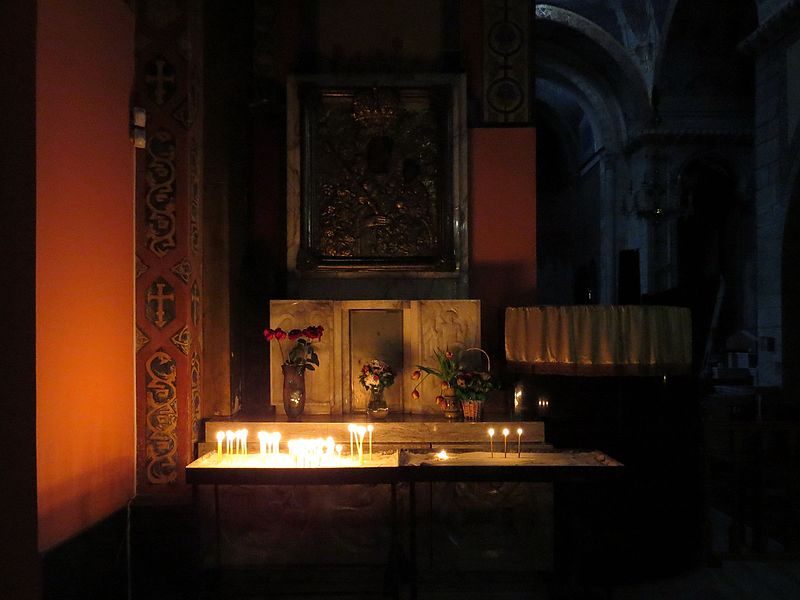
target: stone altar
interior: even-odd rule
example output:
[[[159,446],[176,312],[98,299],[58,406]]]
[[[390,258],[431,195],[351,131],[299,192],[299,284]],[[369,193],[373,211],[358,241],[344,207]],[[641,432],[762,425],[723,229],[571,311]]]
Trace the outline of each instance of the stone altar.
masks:
[[[395,384],[385,391],[391,414],[440,414],[433,398],[439,393],[436,378],[430,377],[419,387],[420,398],[415,400],[410,397],[412,383],[410,375],[416,364],[435,364],[434,349],[439,348],[466,348],[480,346],[480,300],[271,300],[270,305],[270,328],[280,327],[286,330],[321,324],[325,329],[323,339],[315,345],[321,365],[314,371],[306,374],[306,415],[346,415],[364,413],[368,394],[356,381],[363,360],[378,358],[389,361],[396,374]],[[270,398],[279,415],[283,415],[282,392],[281,355],[276,343],[270,343]],[[395,324],[389,326],[371,326],[370,316],[381,313]],[[355,346],[350,343],[356,338],[363,340],[364,347]]]

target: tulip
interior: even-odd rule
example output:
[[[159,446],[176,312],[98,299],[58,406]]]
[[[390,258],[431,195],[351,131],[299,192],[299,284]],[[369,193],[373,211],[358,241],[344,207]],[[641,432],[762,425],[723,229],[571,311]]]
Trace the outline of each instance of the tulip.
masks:
[[[411,378],[413,380],[418,380],[421,376],[421,372],[420,370],[416,370],[412,373]]]
[[[420,394],[418,390],[416,390],[416,389],[412,391],[411,396],[414,400],[418,400],[420,398]]]

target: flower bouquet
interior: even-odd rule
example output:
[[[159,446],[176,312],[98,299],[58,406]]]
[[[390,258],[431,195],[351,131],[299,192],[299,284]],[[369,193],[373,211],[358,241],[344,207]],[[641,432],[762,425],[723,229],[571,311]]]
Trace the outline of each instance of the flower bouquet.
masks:
[[[490,361],[487,353],[479,347],[453,351],[437,349],[433,351],[437,361],[436,367],[417,365],[418,370],[412,373],[412,380],[418,380],[412,392],[412,398],[419,399],[420,395],[418,387],[428,376],[433,375],[440,380],[442,393],[436,396],[435,400],[447,418],[455,419],[463,415],[468,420],[480,420],[481,409],[487,393],[496,387],[490,374]],[[465,369],[462,360],[465,354],[471,351],[479,351],[487,358],[487,371],[475,371]]]
[[[267,341],[277,340],[281,355],[282,363],[281,368],[284,376],[283,393],[283,403],[285,412],[289,418],[294,419],[302,415],[305,405],[305,371],[313,371],[320,363],[313,344],[314,341],[321,341],[324,329],[321,325],[304,327],[304,329],[291,329],[288,333],[280,328],[266,328],[263,333]],[[287,339],[293,343],[290,349],[285,354],[282,341]]]
[[[313,340],[321,340],[324,330],[322,325],[310,326],[303,329],[291,329],[288,333],[280,328],[273,329],[269,328],[265,329],[263,333],[268,342],[275,339],[278,343],[283,365],[293,366],[299,373],[305,370],[315,370],[315,365],[319,367],[319,359],[312,344]],[[286,355],[281,342],[287,339],[294,343]]]
[[[373,418],[385,418],[388,414],[388,406],[383,396],[383,392],[385,388],[390,386],[394,383],[395,375],[390,365],[383,361],[377,359],[373,359],[362,366],[361,372],[358,377],[360,383],[366,390],[370,392],[370,399],[367,408],[368,415]]]

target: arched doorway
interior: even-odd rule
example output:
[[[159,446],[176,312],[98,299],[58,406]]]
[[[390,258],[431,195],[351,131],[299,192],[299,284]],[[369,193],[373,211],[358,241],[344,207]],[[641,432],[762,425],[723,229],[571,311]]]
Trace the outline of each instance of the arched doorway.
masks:
[[[800,175],[795,182],[787,213],[784,229],[781,276],[782,290],[782,329],[783,351],[783,379],[784,397],[788,400],[797,402],[800,395],[800,339]]]
[[[737,180],[730,167],[717,157],[706,157],[691,160],[683,169],[680,176],[680,216],[677,226],[678,286],[683,302],[692,309],[695,365],[700,368],[706,367],[711,353],[724,351],[726,339],[742,328],[743,320],[742,312],[744,288],[743,264],[745,234],[742,221],[743,203],[738,192]]]

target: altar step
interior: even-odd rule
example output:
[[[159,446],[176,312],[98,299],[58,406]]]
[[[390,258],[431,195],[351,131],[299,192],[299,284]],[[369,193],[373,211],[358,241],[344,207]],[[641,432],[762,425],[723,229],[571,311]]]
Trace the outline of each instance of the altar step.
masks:
[[[543,421],[532,421],[450,422],[421,417],[417,419],[407,418],[401,421],[374,422],[374,444],[393,445],[405,448],[426,448],[471,445],[489,445],[488,429],[494,429],[494,443],[496,448],[501,448],[504,440],[502,433],[505,428],[509,430],[508,445],[515,448],[519,440],[524,448],[545,443],[545,430]],[[219,431],[247,429],[249,433],[250,446],[258,448],[257,431],[280,432],[283,440],[297,438],[333,437],[336,443],[349,444],[348,424],[366,425],[362,417],[349,420],[316,419],[304,416],[303,421],[248,421],[210,420],[205,423],[205,444],[201,445],[201,454],[211,450]],[[522,434],[518,436],[517,429],[522,429]]]

